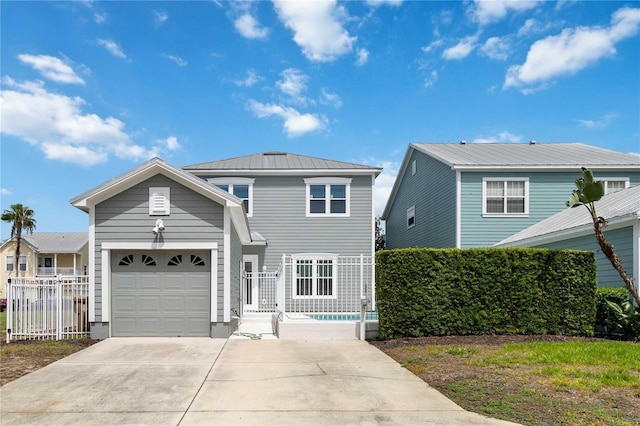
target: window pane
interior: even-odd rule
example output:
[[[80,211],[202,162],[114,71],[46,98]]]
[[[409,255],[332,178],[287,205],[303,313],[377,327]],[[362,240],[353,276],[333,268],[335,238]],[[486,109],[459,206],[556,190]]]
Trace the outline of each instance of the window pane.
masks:
[[[609,194],[619,191],[625,188],[626,182],[624,181],[607,181],[606,184],[606,193]]]
[[[334,199],[346,199],[346,186],[344,185],[331,185],[331,198]]]
[[[298,260],[296,267],[296,296],[312,296],[312,260]]]
[[[315,199],[322,199],[326,198],[325,195],[325,185],[310,185],[310,198]]]
[[[234,185],[233,188],[233,192],[236,197],[243,199],[248,199],[249,197],[249,186],[247,185]]]
[[[525,195],[525,186],[524,182],[520,181],[507,181],[507,196],[510,197],[524,197]]]
[[[346,201],[344,200],[331,200],[331,209],[330,213],[346,213]]]
[[[325,213],[325,200],[310,200],[310,213]]]
[[[507,202],[507,213],[524,213],[524,199],[520,199],[514,198],[512,199],[508,199]]]
[[[229,185],[228,185],[218,184],[220,185],[215,185],[219,188],[223,190],[228,192],[229,190]]]
[[[502,181],[487,181],[486,184],[486,195],[489,197],[495,197],[504,196],[504,182]]]
[[[501,199],[497,199],[493,198],[495,199],[487,199],[487,203],[486,210],[487,213],[504,213],[504,199],[500,198]]]

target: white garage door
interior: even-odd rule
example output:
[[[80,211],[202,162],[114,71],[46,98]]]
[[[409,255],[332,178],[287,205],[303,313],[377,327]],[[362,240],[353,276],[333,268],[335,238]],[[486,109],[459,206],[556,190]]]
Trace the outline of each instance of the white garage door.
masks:
[[[210,251],[131,251],[113,251],[111,257],[111,290],[112,294],[111,333],[113,337],[156,336],[170,337],[179,336],[210,336]]]

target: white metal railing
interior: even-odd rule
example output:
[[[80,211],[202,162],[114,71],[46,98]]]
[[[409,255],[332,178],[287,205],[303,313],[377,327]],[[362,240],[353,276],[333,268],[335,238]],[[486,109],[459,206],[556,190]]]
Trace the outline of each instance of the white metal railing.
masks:
[[[47,276],[54,277],[60,275],[82,275],[81,269],[75,269],[72,267],[37,267],[37,276]]]
[[[367,310],[371,311],[375,310],[375,265],[373,256],[352,256],[316,255],[284,255],[282,259],[281,271],[277,279],[277,309],[282,315],[282,319],[295,318],[305,314],[359,314],[364,304]]]
[[[277,272],[245,272],[243,275],[243,312],[276,312],[276,300]]]
[[[54,278],[32,277],[11,278],[7,284],[7,341],[25,339],[64,339],[89,336],[88,311],[88,293],[89,285],[88,276],[59,276]]]

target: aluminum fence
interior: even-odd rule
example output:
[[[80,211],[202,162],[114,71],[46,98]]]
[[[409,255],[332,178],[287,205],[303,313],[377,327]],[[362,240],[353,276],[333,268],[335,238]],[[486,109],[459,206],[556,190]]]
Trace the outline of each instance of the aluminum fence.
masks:
[[[46,278],[40,277],[30,277],[10,278],[7,284],[7,341],[15,340],[46,339],[57,340],[84,337],[89,336],[88,307],[88,297],[89,283],[88,276],[59,276]]]

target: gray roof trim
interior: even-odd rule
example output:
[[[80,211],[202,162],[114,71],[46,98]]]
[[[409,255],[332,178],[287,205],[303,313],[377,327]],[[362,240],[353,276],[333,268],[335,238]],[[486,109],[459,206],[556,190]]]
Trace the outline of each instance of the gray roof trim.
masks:
[[[518,247],[536,245],[572,238],[593,233],[593,222],[590,214],[584,205],[573,208],[567,208],[515,234],[497,243],[494,247]],[[597,214],[607,220],[607,229],[614,229],[637,224],[640,219],[640,184],[605,196],[595,204]]]
[[[112,179],[70,200],[71,205],[87,212],[96,204],[110,198],[119,193],[136,185],[157,174],[161,174],[218,203],[230,209],[232,219],[243,243],[251,241],[250,231],[243,205],[242,200],[194,175],[178,168],[156,157],[139,166]]]
[[[380,216],[382,220],[386,220],[389,214],[394,201],[402,179],[404,176],[410,159],[412,154],[415,149],[413,142],[409,146],[406,152],[395,180],[384,210],[381,216]]]
[[[300,174],[312,172],[337,172],[353,174],[358,173],[370,174],[374,173],[378,175],[383,169],[366,165],[326,159],[283,152],[276,152],[272,151],[248,155],[184,166],[182,170],[201,173],[212,173],[219,174],[223,172],[236,173],[250,173],[279,174],[283,173]]]

